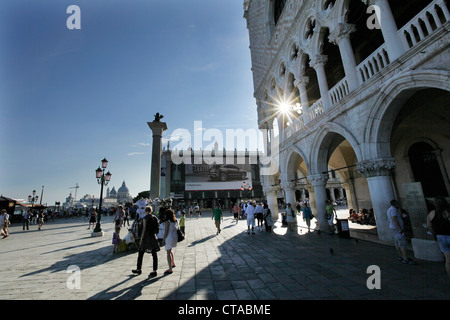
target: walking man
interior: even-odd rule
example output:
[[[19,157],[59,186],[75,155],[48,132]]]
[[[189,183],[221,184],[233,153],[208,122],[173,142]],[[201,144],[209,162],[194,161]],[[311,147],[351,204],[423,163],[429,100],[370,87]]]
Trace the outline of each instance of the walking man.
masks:
[[[250,203],[246,209],[247,221],[248,229],[247,234],[250,234],[250,227],[251,225],[252,234],[255,234],[254,230],[255,224],[255,209],[256,205],[253,201],[252,203]]]
[[[417,263],[407,257],[407,241],[404,232],[404,224],[399,210],[399,205],[398,201],[394,199],[390,201],[391,207],[387,210],[387,214],[389,222],[389,226],[395,246],[400,257],[399,260],[404,264],[409,264],[414,265]]]
[[[26,210],[25,212],[24,210],[23,217],[23,229],[24,231],[26,227],[26,230],[29,230],[29,220],[31,215],[31,211],[30,210]]]
[[[263,208],[262,204],[259,204],[259,202],[255,209],[255,214],[257,221],[257,226],[259,231],[263,231],[263,223],[264,217],[263,212]]]
[[[216,205],[216,206],[213,210],[213,215],[212,219],[216,220],[215,221],[215,225],[217,229],[217,231],[216,235],[218,235],[220,232],[221,231],[220,226],[221,220],[223,220],[223,215],[222,211],[219,206],[220,205]]]

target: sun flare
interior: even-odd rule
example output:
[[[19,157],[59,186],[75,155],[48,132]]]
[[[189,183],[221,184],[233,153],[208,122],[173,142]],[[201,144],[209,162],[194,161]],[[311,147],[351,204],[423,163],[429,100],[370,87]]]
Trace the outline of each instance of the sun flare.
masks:
[[[289,112],[291,108],[290,104],[286,103],[287,102],[283,102],[279,104],[279,109],[281,113],[285,114]]]

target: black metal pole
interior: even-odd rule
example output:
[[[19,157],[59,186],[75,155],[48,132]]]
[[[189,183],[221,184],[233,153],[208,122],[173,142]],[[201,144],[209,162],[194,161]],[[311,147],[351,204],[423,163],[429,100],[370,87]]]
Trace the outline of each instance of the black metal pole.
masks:
[[[101,224],[102,206],[103,191],[104,179],[104,168],[103,171],[101,178],[101,190],[99,204],[99,210],[98,208],[99,213],[98,214],[96,226],[93,232],[101,232]]]

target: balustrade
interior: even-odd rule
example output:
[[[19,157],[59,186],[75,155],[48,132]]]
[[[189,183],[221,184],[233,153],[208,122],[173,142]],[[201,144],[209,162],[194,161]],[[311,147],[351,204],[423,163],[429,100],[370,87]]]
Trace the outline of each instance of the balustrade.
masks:
[[[385,68],[390,62],[386,48],[386,44],[383,44],[361,63],[357,67],[357,72],[359,80],[361,84],[365,82],[371,78],[376,74]]]
[[[409,22],[398,31],[404,42],[404,45],[408,50],[439,28],[450,19],[449,12],[444,0],[434,0],[423,10],[418,14]]]
[[[406,51],[410,49],[438,29],[444,24],[450,20],[450,15],[445,0],[433,0],[432,2],[398,31]],[[324,96],[311,105],[305,113],[309,112],[310,118],[312,120],[323,114],[325,110],[324,106],[326,102],[327,108],[338,103],[346,97],[351,91],[348,78],[344,78],[328,91],[324,82],[325,76],[323,73],[323,64],[316,63],[316,61],[326,63],[326,59],[319,60],[324,56],[319,56],[310,64],[316,68],[321,86],[321,93],[326,92],[325,99]],[[384,43],[356,67],[358,79],[360,85],[364,83],[373,77],[389,65],[391,61],[389,57],[387,45]],[[300,130],[304,127],[303,116],[299,121],[294,121],[284,137],[288,138],[296,131]],[[329,98],[328,102],[325,101]]]
[[[350,93],[348,82],[346,78],[343,78],[340,82],[335,85],[329,92],[330,98],[332,105],[336,104],[346,96]]]

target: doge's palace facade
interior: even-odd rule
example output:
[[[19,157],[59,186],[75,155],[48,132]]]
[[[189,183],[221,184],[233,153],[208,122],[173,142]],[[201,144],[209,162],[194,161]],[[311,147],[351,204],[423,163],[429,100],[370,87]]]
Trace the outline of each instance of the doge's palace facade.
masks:
[[[277,213],[277,194],[281,191],[287,202],[296,202],[296,190],[303,187],[308,191],[312,208],[322,230],[328,229],[324,216],[330,172],[337,176],[343,184],[350,208],[374,208],[379,240],[390,240],[386,213],[391,199],[398,199],[403,206],[405,202],[405,184],[420,182],[425,198],[431,201],[437,195],[450,196],[450,146],[450,99],[449,11],[445,0],[423,1],[357,0],[245,0],[244,15],[249,33],[255,96],[257,106],[259,129],[267,129],[266,146],[277,144],[277,153],[271,155],[277,162],[277,172],[264,178],[264,190],[272,212]],[[421,237],[421,221],[413,221],[414,237]]]

